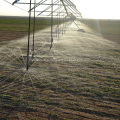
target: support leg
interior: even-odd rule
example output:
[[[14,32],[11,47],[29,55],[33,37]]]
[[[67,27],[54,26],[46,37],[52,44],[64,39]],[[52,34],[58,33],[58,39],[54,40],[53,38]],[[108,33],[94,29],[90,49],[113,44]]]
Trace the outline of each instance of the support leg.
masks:
[[[27,62],[26,69],[28,72],[29,66],[29,51],[30,39],[30,30],[31,26],[30,28],[31,22],[31,10],[29,13],[29,24],[28,37],[28,42],[27,55]],[[31,8],[31,0],[30,1],[30,10]]]
[[[35,39],[34,41],[35,37],[35,34],[34,36],[35,32],[35,7],[34,10],[34,17],[33,30],[33,46],[32,53],[33,51],[32,55],[32,59],[34,56],[34,45]],[[34,0],[34,7],[36,3],[36,0]]]
[[[51,0],[51,6],[52,4],[51,9],[51,41],[50,50],[52,48],[53,42],[53,0]]]

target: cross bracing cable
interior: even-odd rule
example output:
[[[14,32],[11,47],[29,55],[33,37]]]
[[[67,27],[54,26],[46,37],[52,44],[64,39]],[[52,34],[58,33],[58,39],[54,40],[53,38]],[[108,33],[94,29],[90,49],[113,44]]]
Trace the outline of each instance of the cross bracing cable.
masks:
[[[64,0],[60,0],[62,3],[67,14],[69,17],[68,11],[63,1]]]
[[[62,11],[64,11],[64,8],[61,12],[63,13],[67,13]],[[60,12],[59,13],[58,11],[56,16],[60,14]],[[68,11],[68,13],[69,13],[69,12]]]
[[[67,4],[68,4],[69,7],[71,5],[71,8],[75,10],[75,11],[80,13],[78,14],[82,14],[77,10],[76,6],[74,4],[75,7],[73,7],[70,2],[70,0],[65,0],[67,1],[63,1]],[[73,4],[73,3],[72,2],[72,4]]]
[[[73,6],[74,6],[75,9],[76,7],[76,5],[69,0],[65,0],[67,1]]]
[[[70,9],[71,9],[72,13],[73,11],[76,12],[78,14],[76,10],[77,9],[72,6],[65,6]],[[66,3],[67,4],[70,4],[68,3],[67,2],[66,0]]]
[[[73,6],[70,7],[75,11],[80,14],[81,18],[82,17],[81,13],[77,10],[76,5],[73,9]],[[67,5],[68,3],[70,6],[70,3],[71,5],[70,0],[67,0],[65,1]],[[72,4],[73,4],[73,3],[72,2]],[[69,7],[69,6],[68,5],[68,7]]]
[[[34,7],[29,10],[29,13],[31,11],[40,5],[46,2],[48,0],[41,0],[41,1],[34,6]]]
[[[74,16],[76,16],[76,17],[82,17],[80,12],[78,13],[78,11],[75,6],[75,8],[73,6],[69,5],[69,6],[66,6],[66,4],[71,4],[71,3],[68,3],[68,1],[67,0],[65,1],[66,2],[66,4],[64,2],[63,0],[60,1],[63,2],[64,5],[65,7],[66,11],[67,9],[70,9],[70,11],[72,12],[71,14],[74,14]],[[67,1],[67,2],[66,1]],[[74,10],[74,11],[73,11]]]
[[[72,9],[75,11],[77,9],[72,7],[74,6],[72,6],[68,7],[70,6],[65,6]],[[66,2],[67,4],[67,1]]]
[[[78,25],[75,23],[74,19],[70,16],[69,16],[68,12],[68,11],[63,1],[64,0],[61,0],[62,3],[64,7],[67,14],[67,17],[68,15],[75,24],[79,29],[80,29]]]
[[[46,11],[44,12],[49,12],[50,13],[52,11]],[[43,12],[41,11],[35,11],[36,12]],[[54,13],[57,13],[57,11],[54,11]],[[63,12],[61,13],[65,13],[67,12]],[[31,11],[31,12],[35,12],[33,11]]]
[[[76,16],[78,15],[80,18],[81,16],[79,13],[75,12],[76,11],[71,8],[68,7],[66,8],[70,10],[68,11],[72,11],[70,12]]]
[[[64,6],[62,6],[57,8],[52,12],[54,13],[59,10],[59,9],[63,7]],[[52,14],[51,12],[48,16]]]
[[[18,8],[26,12],[28,12],[28,11],[19,7],[15,5],[13,6],[17,8]],[[6,2],[12,5],[12,3],[8,2],[10,1],[4,0]]]
[[[37,15],[38,16],[42,14],[44,12],[51,8],[52,5],[49,6]],[[54,4],[56,4],[60,1],[58,0],[53,3]]]
[[[13,5],[19,1],[21,0],[16,0],[11,4]]]

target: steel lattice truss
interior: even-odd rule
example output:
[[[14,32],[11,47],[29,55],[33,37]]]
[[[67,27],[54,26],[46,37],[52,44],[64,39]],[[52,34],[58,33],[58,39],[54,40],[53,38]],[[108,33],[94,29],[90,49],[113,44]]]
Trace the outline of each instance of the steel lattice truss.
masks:
[[[3,0],[10,4],[29,13],[29,23],[28,40],[27,57],[26,71],[27,70],[29,69],[29,60],[30,38],[31,19],[32,16],[34,16],[34,20],[33,33],[33,45],[32,50],[33,52],[32,57],[34,57],[34,46],[35,38],[34,34],[35,30],[35,20],[36,16],[40,16],[41,17],[45,16],[47,17],[51,17],[51,41],[50,50],[52,47],[54,39],[53,34],[53,19],[56,18],[58,19],[58,21],[56,29],[56,34],[58,34],[58,35],[65,32],[66,24],[67,23],[66,21],[70,20],[75,23],[75,24],[79,29],[79,27],[75,21],[73,21],[77,18],[81,18],[82,16],[80,12],[77,9],[74,3],[73,3],[69,0]],[[61,28],[61,22],[62,24],[62,29],[59,29],[60,26]]]

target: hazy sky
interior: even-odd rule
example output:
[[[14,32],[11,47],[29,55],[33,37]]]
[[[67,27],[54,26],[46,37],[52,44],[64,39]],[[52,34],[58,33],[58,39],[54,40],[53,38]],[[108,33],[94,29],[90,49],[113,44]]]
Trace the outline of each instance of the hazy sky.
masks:
[[[86,18],[93,18],[110,19],[120,19],[120,0],[71,0],[77,7],[77,9],[81,12],[83,17]],[[7,3],[3,0],[0,0],[0,15],[4,15],[21,16],[28,15],[28,12],[23,11]],[[10,1],[15,1],[13,0],[7,0]],[[21,5],[18,6],[21,7]],[[26,0],[28,1],[30,0]],[[41,0],[37,0],[39,1]]]

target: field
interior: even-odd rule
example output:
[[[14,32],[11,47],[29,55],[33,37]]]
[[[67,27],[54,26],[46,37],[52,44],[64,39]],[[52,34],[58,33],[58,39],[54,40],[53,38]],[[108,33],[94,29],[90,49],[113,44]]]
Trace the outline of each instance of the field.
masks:
[[[90,20],[80,20],[81,22],[87,25],[97,33],[103,37],[109,40],[120,43],[120,27],[118,27],[120,24],[120,20],[106,20],[102,19],[104,20],[100,19],[102,20],[94,19],[96,20],[92,19],[88,19]]]
[[[25,36],[25,34],[26,36],[28,32],[28,28],[29,18],[25,17],[7,17],[1,16],[0,21],[0,41],[7,41],[17,39]],[[43,29],[50,26],[51,22],[51,20],[50,19],[42,18],[36,18],[36,24],[35,29],[36,31],[39,30]],[[32,17],[31,26],[31,33],[33,29],[33,19]],[[58,23],[56,22],[58,21],[54,20],[54,24]]]
[[[84,20],[76,21],[85,32],[80,32],[72,22],[63,37],[62,34],[59,41],[55,38],[54,46],[50,51],[49,47],[50,43],[50,39],[49,28],[40,30],[36,26],[35,57],[30,59],[30,67],[29,71],[25,71],[26,61],[26,46],[27,37],[22,38],[18,39],[18,35],[16,38],[19,40],[5,41],[0,38],[2,42],[0,52],[0,62],[1,60],[0,69],[0,88],[0,119],[3,120],[119,120],[120,116],[120,43],[120,27],[120,21],[108,20]],[[0,31],[6,31],[10,32],[17,31],[17,27],[6,20],[0,22]],[[20,26],[18,32],[25,31],[27,30],[26,20],[21,20],[16,20],[21,22]],[[100,23],[101,24],[96,24],[96,21]],[[4,36],[9,36],[9,33]],[[14,23],[14,20],[10,20]],[[26,24],[21,24],[24,22]],[[48,24],[45,28],[49,26]],[[7,21],[8,23],[6,27]],[[102,29],[99,31],[98,29]]]

